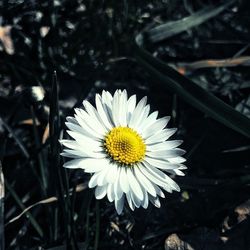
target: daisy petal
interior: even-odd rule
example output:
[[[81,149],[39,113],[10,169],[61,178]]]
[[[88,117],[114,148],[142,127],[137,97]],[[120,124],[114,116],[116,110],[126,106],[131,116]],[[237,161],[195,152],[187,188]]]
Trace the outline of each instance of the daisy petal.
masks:
[[[140,166],[140,170],[142,173],[143,174],[154,183],[159,186],[161,187],[168,192],[170,192],[171,194],[172,190],[171,188],[165,180],[162,180],[162,178],[160,178],[156,175],[150,171],[148,171],[148,169],[142,165]]]
[[[148,206],[149,200],[147,191],[143,188],[144,198],[144,200],[142,202],[142,206],[145,210]]]
[[[158,197],[151,197],[150,195],[149,199],[152,204],[158,208],[162,207],[161,206],[160,202]]]
[[[140,126],[139,124],[139,127],[142,133],[144,134],[144,131],[149,127],[154,124],[154,123],[156,120],[158,115],[158,111],[155,111],[149,115],[144,121],[143,120]]]
[[[146,139],[155,134],[155,131],[159,131],[163,129],[165,127],[166,127],[170,119],[169,115],[168,117],[164,117],[159,119],[154,122],[154,124],[146,129],[145,128],[144,134],[144,138]]]
[[[166,140],[173,135],[176,131],[176,129],[174,128],[172,129],[165,129],[161,131],[160,132],[153,135],[145,140],[146,144],[153,144],[165,141]]]
[[[119,114],[120,108],[119,110],[120,95],[119,91],[116,91],[113,98],[112,111],[112,115],[115,126],[119,126],[121,125],[119,119],[120,115]]]
[[[115,200],[114,187],[113,183],[109,183],[108,185],[107,192],[107,197],[110,202],[113,202]]]
[[[119,184],[119,179],[121,168],[119,168],[118,171],[117,176],[118,176],[115,181],[114,186],[114,188],[115,198],[119,200],[121,198],[123,194],[123,192]]]
[[[72,131],[79,132],[77,133],[82,134],[88,137],[90,137],[94,139],[98,139],[101,137],[96,133],[92,133],[92,131],[88,131],[81,126],[75,124],[70,122],[66,122],[65,125]]]
[[[107,187],[105,186],[97,186],[95,189],[95,195],[96,199],[100,199],[104,198],[107,192]]]
[[[80,164],[82,160],[80,157],[79,159],[77,159],[71,160],[65,163],[64,163],[63,167],[67,168],[76,169],[74,168],[79,168],[80,166]]]
[[[106,176],[106,179],[108,183],[114,183],[116,180],[117,179],[119,178],[118,173],[118,167],[114,164],[110,164],[109,162],[109,171]]]
[[[155,159],[149,157],[145,157],[145,161],[151,165],[157,168],[164,170],[172,169],[176,169],[180,167],[180,164],[176,164],[161,160]]]
[[[170,141],[166,141],[158,143],[159,144],[148,145],[147,150],[148,151],[156,151],[166,149],[164,150],[168,149],[172,149],[177,147],[182,144],[183,141],[181,140],[172,140]]]
[[[88,185],[89,188],[95,188],[93,187],[97,186],[97,182],[99,175],[100,177],[100,172],[96,172],[90,179]]]
[[[143,193],[139,184],[136,178],[135,177],[132,169],[127,169],[127,178],[129,183],[130,189],[131,190],[132,190],[135,195],[141,200],[143,199]]]
[[[95,101],[96,103],[97,110],[103,122],[103,123],[107,129],[111,130],[113,126],[112,127],[112,122],[111,122],[109,117],[105,111],[102,101],[101,97],[100,95],[96,95]]]
[[[98,172],[108,167],[109,167],[109,162],[106,158],[100,159],[89,158],[85,158],[83,159],[82,160],[82,168],[84,168],[86,173],[87,172],[92,173],[97,171]]]
[[[128,125],[132,128],[136,128],[136,124],[138,124],[140,120],[140,118],[143,112],[144,107],[146,106],[147,98],[148,97],[145,97],[140,100],[140,101],[137,105],[132,114],[130,121]]]
[[[115,207],[118,214],[119,215],[122,213],[124,205],[124,195],[122,195],[122,196],[118,201],[116,198],[115,203]]]
[[[163,182],[166,182],[172,189],[176,191],[180,191],[180,189],[176,182],[175,182],[168,176],[158,169],[151,166],[147,164],[145,164],[145,166],[150,173]]]
[[[135,191],[134,193],[132,189],[131,188],[130,193],[132,201],[132,203],[133,203],[135,207],[139,208],[141,206],[141,202],[143,199],[140,200],[135,193]]]
[[[176,163],[182,163],[186,161],[186,159],[182,157],[179,156],[175,158],[171,158],[170,157],[169,162]]]
[[[129,205],[129,207],[130,207],[133,212],[135,208],[135,206],[133,202],[132,203],[131,193],[129,192],[127,193],[126,194],[127,201]]]
[[[161,150],[149,152],[146,153],[147,156],[158,159],[162,158],[164,159],[169,158],[167,159],[171,158],[174,158],[178,156],[180,156],[186,153],[185,150],[184,150],[177,148],[176,149],[166,150]]]
[[[136,176],[138,180],[140,180],[141,185],[145,187],[147,189],[147,193],[148,191],[152,196],[156,196],[156,192],[154,187],[152,183],[145,177],[146,176],[142,174],[138,168],[140,167],[136,167],[134,168],[135,176]]]
[[[89,115],[89,124],[90,122],[92,127],[94,126],[99,129],[102,134],[107,132],[108,131],[104,121],[100,115],[94,107],[87,101],[83,101],[83,104],[86,110],[88,115]],[[82,109],[81,111],[83,111]]]
[[[131,119],[131,117],[136,105],[136,95],[133,95],[128,99],[127,106],[128,104],[127,109],[127,124],[129,124]]]
[[[124,193],[127,193],[129,190],[129,186],[127,176],[127,170],[125,168],[121,168],[119,179],[119,183],[121,188]]]
[[[85,148],[86,148],[86,144],[88,148],[89,149],[93,151],[98,151],[102,146],[101,142],[97,140],[95,140],[91,138],[73,131],[67,130],[67,132],[77,143]]]

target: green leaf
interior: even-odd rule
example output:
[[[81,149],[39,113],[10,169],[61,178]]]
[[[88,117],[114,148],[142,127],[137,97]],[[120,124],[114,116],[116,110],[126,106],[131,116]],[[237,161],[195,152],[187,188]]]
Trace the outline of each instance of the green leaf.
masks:
[[[189,16],[177,21],[173,21],[169,22],[163,24],[146,31],[145,30],[145,35],[150,42],[158,42],[178,34],[191,28],[201,24],[209,19],[214,17],[221,13],[223,11],[233,3],[235,2],[235,0],[231,0],[231,1],[225,3],[225,4],[217,6],[218,7],[210,6],[205,8]]]
[[[143,66],[156,78],[157,78],[165,89],[174,93],[175,93],[185,101],[191,105],[215,119],[230,128],[231,128],[245,136],[250,137],[250,120],[227,104],[222,101],[193,82],[187,78],[183,76],[162,62],[146,52],[139,47],[136,52],[137,54],[136,56],[139,63]]]
[[[19,207],[24,211],[26,208],[23,204],[22,200],[19,197],[15,191],[6,179],[5,180],[5,185],[10,194],[13,198]],[[26,211],[25,214],[27,218],[28,219],[29,219],[32,225],[40,237],[43,238],[44,234],[42,229],[35,218],[33,216],[29,211]]]

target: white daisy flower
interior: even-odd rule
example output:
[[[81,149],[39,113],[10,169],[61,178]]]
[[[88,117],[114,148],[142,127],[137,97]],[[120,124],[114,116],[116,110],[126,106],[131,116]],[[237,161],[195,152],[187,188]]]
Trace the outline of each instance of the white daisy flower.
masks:
[[[91,105],[87,100],[83,101],[84,109],[80,108],[75,109],[75,113],[74,117],[67,117],[66,126],[70,129],[66,132],[72,137],[72,140],[62,140],[61,142],[65,147],[61,156],[75,158],[64,164],[64,167],[73,169],[80,168],[86,172],[92,174],[88,186],[95,189],[95,197],[100,200],[106,196],[110,202],[114,202],[118,215],[122,212],[125,200],[126,199],[131,209],[142,207],[146,209],[150,201],[155,207],[160,207],[159,197],[165,198],[162,189],[168,192],[176,191],[180,191],[179,187],[167,174],[185,175],[182,171],[187,168],[182,164],[185,160],[182,156],[186,151],[176,148],[183,142],[179,140],[168,140],[177,130],[172,128],[166,128],[170,117],[165,117],[157,119],[158,114],[157,110],[149,115],[150,107],[147,103],[147,97],[142,98],[136,105],[136,94],[128,98],[126,90],[117,90],[113,97],[108,91],[103,91],[102,95],[96,94],[95,99],[96,108]]]

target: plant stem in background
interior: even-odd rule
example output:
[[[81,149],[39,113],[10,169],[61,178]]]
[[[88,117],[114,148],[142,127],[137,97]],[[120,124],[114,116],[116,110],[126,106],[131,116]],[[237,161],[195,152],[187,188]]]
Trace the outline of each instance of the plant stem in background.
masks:
[[[4,177],[3,175],[1,161],[0,162],[0,250],[4,250],[4,238],[5,240],[4,233],[4,198],[5,194],[4,185]]]

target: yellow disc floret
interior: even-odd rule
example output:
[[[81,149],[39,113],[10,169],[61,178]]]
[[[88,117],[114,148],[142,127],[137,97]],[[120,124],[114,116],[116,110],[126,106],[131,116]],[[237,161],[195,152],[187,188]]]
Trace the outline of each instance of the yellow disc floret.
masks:
[[[128,127],[114,127],[106,136],[104,142],[104,146],[106,150],[106,151],[112,159],[120,163],[121,164],[131,165],[140,161],[144,158],[146,149],[145,143],[141,137],[137,132],[132,129]]]

